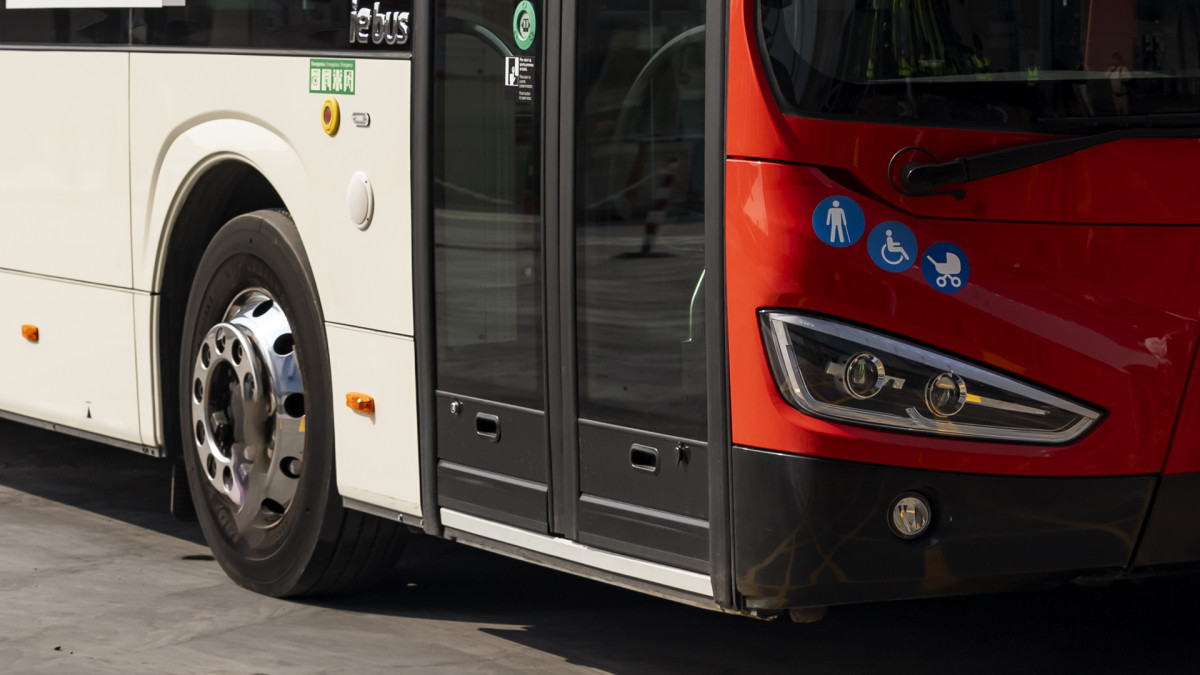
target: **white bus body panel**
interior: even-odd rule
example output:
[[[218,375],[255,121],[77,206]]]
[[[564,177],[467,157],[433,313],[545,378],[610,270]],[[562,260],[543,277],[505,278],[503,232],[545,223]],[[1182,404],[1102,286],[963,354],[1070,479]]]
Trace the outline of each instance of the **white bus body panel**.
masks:
[[[0,271],[0,315],[8,322],[0,336],[0,409],[20,415],[140,445],[137,378],[138,372],[134,357],[134,297],[129,291],[29,275]],[[21,324],[36,325],[40,331],[37,343],[22,338]]]
[[[411,338],[328,324],[327,333],[330,350],[336,442],[338,490],[343,497],[411,515],[420,516],[420,468],[415,435],[417,427],[414,344]],[[376,409],[374,416],[353,411],[345,405],[345,393],[357,392],[373,396]]]
[[[160,292],[167,236],[190,190],[207,169],[223,161],[243,161],[262,173],[282,198],[300,232],[317,285],[327,324],[332,374],[339,487],[348,498],[406,513],[420,514],[420,498],[415,399],[416,391],[413,349],[410,145],[410,61],[390,59],[356,59],[356,94],[339,96],[342,120],[339,132],[331,138],[323,129],[321,115],[326,94],[309,93],[309,57],[133,53],[130,64],[133,286]],[[365,232],[351,222],[346,194],[356,172],[367,174],[374,191],[374,217]],[[369,424],[343,407],[348,386],[376,397],[380,410]],[[139,367],[156,370],[158,361],[149,351],[139,353]],[[358,127],[351,121],[355,111],[370,114],[370,126]],[[161,425],[155,421],[155,438],[161,444]]]
[[[157,352],[157,336],[155,310],[156,305],[155,298],[145,292],[134,292],[133,297],[133,318],[136,365],[140,435],[143,445],[157,447],[163,446],[158,440],[161,427],[161,411],[156,402],[161,400],[160,382],[157,378],[157,371],[152,364],[158,363]]]
[[[7,132],[0,146],[0,268],[126,288],[130,286],[128,111],[128,54],[88,52],[38,52],[0,51],[0,67],[8,95],[4,112]],[[133,328],[127,321],[123,330],[129,350],[133,348],[128,333]],[[74,376],[91,379],[89,371]]]
[[[314,274],[327,321],[405,335],[413,335],[411,254],[410,143],[410,61],[390,59],[356,59],[356,94],[336,96],[343,112],[340,131],[330,138],[321,124],[322,104],[327,95],[308,93],[310,58],[300,57],[135,53],[131,55],[131,151],[134,288],[157,290],[166,229],[186,196],[189,179],[215,160],[233,158],[250,164],[260,171],[281,195],[301,233]],[[374,221],[362,232],[350,220],[346,196],[353,175],[361,171],[369,177],[374,189]],[[369,113],[370,127],[357,127],[350,119],[353,112]]]
[[[6,110],[8,132],[0,146],[0,320],[0,410],[138,445],[143,442],[139,417],[129,229],[128,53],[0,51],[0,71],[5,73],[5,88],[15,95]],[[38,326],[41,340],[31,343],[20,335],[23,323]]]

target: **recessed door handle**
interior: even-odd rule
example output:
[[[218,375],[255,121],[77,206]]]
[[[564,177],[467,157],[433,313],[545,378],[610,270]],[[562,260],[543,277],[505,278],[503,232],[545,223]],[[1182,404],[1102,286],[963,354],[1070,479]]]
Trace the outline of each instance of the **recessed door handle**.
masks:
[[[494,443],[500,441],[500,418],[496,415],[479,412],[476,416],[475,421],[476,433],[481,437],[485,438]]]
[[[658,472],[659,451],[655,448],[637,444],[632,444],[630,451],[630,461],[634,469],[655,474]]]

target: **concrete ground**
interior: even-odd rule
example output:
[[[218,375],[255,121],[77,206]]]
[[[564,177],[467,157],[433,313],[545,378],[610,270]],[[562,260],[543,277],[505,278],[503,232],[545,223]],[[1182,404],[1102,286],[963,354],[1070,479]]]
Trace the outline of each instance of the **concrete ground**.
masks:
[[[168,467],[156,460],[11,423],[0,422],[0,672],[7,673],[665,673],[1193,673],[1200,670],[1200,584],[1179,581],[836,608],[820,623],[805,625],[762,622],[697,610],[446,543],[418,538],[399,576],[378,589],[318,602],[278,601],[234,587],[208,555],[195,524],[177,522],[166,512]]]

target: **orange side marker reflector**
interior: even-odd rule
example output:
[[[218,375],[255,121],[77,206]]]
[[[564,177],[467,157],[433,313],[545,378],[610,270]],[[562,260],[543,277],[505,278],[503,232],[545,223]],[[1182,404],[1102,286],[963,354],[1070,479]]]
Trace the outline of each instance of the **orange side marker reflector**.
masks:
[[[25,324],[27,325],[22,325],[22,336],[27,340],[31,342],[38,342],[39,338],[39,330],[37,326]]]
[[[346,395],[346,405],[353,411],[374,415],[375,411],[375,403],[373,397],[359,392],[351,392]]]

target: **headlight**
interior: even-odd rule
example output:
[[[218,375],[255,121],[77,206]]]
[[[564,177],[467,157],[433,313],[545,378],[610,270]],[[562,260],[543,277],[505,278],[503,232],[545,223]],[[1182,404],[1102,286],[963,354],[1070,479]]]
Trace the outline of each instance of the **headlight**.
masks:
[[[774,376],[782,395],[799,411],[828,420],[936,435],[1037,443],[1067,443],[1080,437],[1102,417],[1100,412],[998,373],[933,350],[836,321],[776,310],[761,310],[760,319]]]

